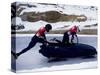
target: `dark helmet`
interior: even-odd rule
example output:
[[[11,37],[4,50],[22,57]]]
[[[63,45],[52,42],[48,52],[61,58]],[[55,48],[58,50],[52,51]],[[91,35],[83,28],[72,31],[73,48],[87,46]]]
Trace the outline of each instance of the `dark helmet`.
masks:
[[[52,26],[49,24],[45,24],[47,25],[45,27],[47,32],[50,32],[48,31],[52,29]]]

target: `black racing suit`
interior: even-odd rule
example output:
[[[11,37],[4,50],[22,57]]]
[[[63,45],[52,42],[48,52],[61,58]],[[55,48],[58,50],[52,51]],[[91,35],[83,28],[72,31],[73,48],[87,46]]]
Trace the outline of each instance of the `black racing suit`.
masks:
[[[43,44],[47,42],[46,41],[45,33],[42,37],[44,38],[40,38],[35,35],[32,37],[31,41],[27,47],[20,52],[16,54],[18,55],[18,56],[26,52],[36,45],[37,42],[38,44],[38,42]]]
[[[63,36],[63,40],[61,41],[55,38],[55,41],[58,43],[48,43],[52,46],[63,46],[71,44],[69,42],[69,36],[67,31],[66,31]]]

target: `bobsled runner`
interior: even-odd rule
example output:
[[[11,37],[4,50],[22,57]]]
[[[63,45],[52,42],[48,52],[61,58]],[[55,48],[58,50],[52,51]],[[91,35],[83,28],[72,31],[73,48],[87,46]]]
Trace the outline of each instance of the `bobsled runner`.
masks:
[[[82,57],[88,57],[93,56],[97,54],[97,52],[95,48],[89,45],[85,44],[78,43],[78,45],[76,42],[75,44],[67,45],[69,46],[65,45],[67,46],[57,45],[53,45],[51,44],[47,45],[43,45],[39,48],[42,48],[39,50],[39,54],[40,53],[44,56],[48,58],[52,57],[55,58],[69,58]]]

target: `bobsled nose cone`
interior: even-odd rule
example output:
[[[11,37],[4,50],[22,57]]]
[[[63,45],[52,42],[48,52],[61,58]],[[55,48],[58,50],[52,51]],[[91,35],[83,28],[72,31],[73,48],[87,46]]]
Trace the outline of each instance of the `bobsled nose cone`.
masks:
[[[95,48],[94,47],[93,52],[94,55],[98,53],[97,52]]]
[[[84,44],[81,44],[81,48],[85,50],[88,55],[93,55],[97,54],[96,48],[95,48],[92,46]]]
[[[96,49],[93,47],[91,47],[90,50],[90,54],[92,55],[96,55],[97,53]]]

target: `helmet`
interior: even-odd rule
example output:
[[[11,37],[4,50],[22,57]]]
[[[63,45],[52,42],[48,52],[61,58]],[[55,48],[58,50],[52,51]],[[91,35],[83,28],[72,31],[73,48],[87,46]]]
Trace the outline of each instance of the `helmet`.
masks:
[[[52,27],[50,24],[46,24],[45,29],[46,27],[47,32],[50,32],[48,31],[52,29]]]

